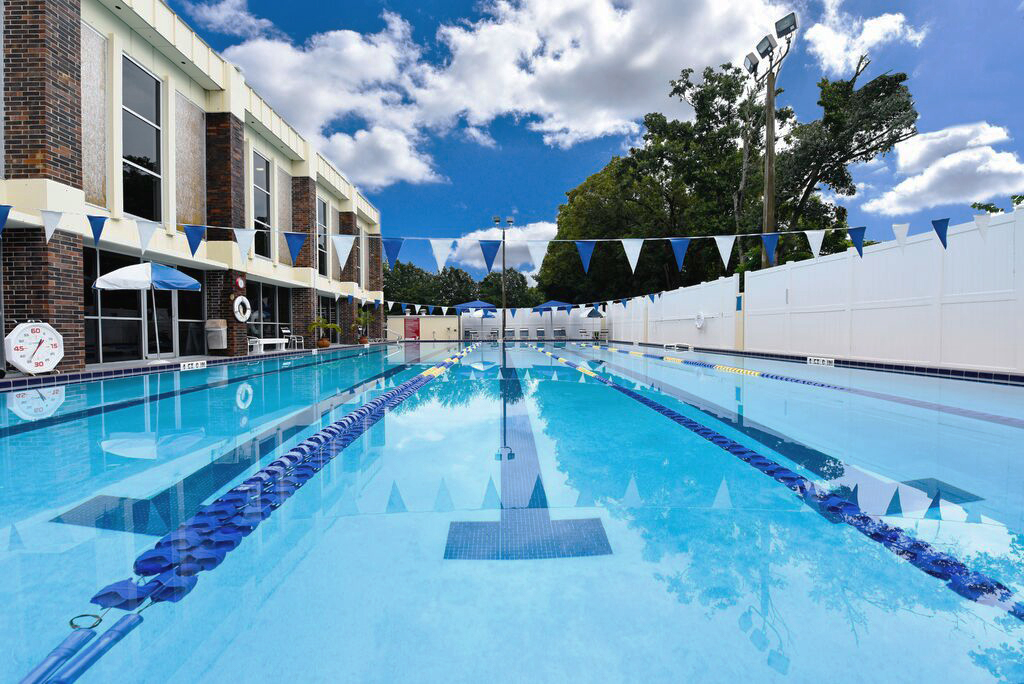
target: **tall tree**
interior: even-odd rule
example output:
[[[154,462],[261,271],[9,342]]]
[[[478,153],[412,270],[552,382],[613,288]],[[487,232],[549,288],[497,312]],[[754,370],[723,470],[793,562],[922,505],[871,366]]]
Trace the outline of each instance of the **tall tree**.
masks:
[[[451,306],[478,299],[479,286],[469,273],[462,269],[454,267],[446,267],[435,277],[437,297],[436,303],[443,306]]]
[[[536,288],[530,287],[525,276],[520,272],[509,267],[505,272],[506,305],[510,308],[521,308],[537,306],[543,301],[539,292]],[[490,272],[480,282],[479,299],[500,306],[502,289],[500,272]]]

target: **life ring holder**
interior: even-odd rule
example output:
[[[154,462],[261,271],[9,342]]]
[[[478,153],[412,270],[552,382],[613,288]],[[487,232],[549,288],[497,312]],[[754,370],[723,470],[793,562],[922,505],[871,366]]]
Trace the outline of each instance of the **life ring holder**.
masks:
[[[234,298],[232,304],[232,308],[235,319],[239,322],[245,323],[248,322],[252,314],[252,307],[246,296],[241,295]]]
[[[695,317],[695,325],[698,330],[704,329],[705,321],[705,317],[703,312],[698,312]]]

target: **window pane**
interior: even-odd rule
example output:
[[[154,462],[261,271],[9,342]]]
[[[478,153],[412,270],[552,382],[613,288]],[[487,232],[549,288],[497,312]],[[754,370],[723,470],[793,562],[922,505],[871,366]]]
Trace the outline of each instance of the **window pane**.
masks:
[[[269,176],[269,162],[258,153],[254,153],[253,170],[253,180],[255,185],[269,192],[271,190]]]
[[[123,173],[124,199],[123,203],[124,211],[135,216],[156,221],[161,221],[161,183],[160,179],[150,174],[125,164]]]
[[[86,316],[98,316],[98,301],[97,290],[92,287],[98,277],[96,260],[98,258],[94,249],[87,247],[83,249],[83,281],[84,303],[84,311]]]
[[[132,61],[125,57],[123,61],[123,101],[124,105],[158,125],[160,124],[160,83]]]
[[[102,328],[102,345],[104,362],[141,359],[141,321],[133,320],[103,319]]]
[[[317,223],[322,226],[327,226],[327,204],[323,200],[317,199]]]
[[[270,258],[271,256],[271,242],[269,230],[257,226],[257,230],[254,243],[255,253],[260,256]]]
[[[192,320],[203,321],[205,318],[203,314],[203,294],[205,290],[205,276],[202,270],[180,267],[179,270],[183,273],[197,280],[204,289],[200,291],[178,291],[178,318],[184,320]]]
[[[246,296],[252,309],[250,318],[250,322],[255,323],[260,322],[260,312],[259,308],[260,294],[260,283],[252,281],[247,281],[246,288]],[[258,333],[249,333],[253,335]]]
[[[205,342],[204,323],[200,322],[179,322],[179,343],[180,355],[188,356],[193,355],[201,355],[206,353]]]
[[[101,315],[105,317],[126,317],[141,318],[140,292],[132,290],[105,290],[100,294],[101,302]],[[139,263],[140,259],[106,251],[100,251],[100,273],[105,274],[125,266]]]
[[[278,309],[279,321],[286,324],[291,323],[291,309],[290,304],[291,294],[291,290],[286,288],[281,288],[278,292]]]
[[[276,321],[275,298],[276,287],[264,285],[262,289],[262,295],[259,306],[262,312],[262,320],[265,322]]]
[[[99,363],[98,322],[96,319],[85,319],[85,351],[86,359],[86,364]]]
[[[160,131],[129,112],[125,111],[122,113],[123,125],[123,158],[151,171],[160,174]]]
[[[254,191],[254,218],[256,222],[270,226],[270,195],[258,189]]]

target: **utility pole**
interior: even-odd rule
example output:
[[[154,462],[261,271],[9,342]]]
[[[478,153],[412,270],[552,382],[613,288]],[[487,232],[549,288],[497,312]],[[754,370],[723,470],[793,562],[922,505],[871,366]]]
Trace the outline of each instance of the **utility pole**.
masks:
[[[765,108],[766,112],[764,189],[762,233],[768,233],[776,232],[775,214],[775,116],[776,74],[773,63],[767,72]],[[769,264],[769,255],[762,249],[762,268],[767,268]]]

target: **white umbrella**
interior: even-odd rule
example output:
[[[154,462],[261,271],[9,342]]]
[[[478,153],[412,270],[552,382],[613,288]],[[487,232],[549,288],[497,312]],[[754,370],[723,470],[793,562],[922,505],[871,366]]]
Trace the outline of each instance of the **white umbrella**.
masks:
[[[156,263],[146,262],[117,269],[98,278],[93,285],[94,288],[112,290],[151,290],[157,353],[160,354],[159,341],[159,332],[157,328],[155,289],[199,291],[202,287],[197,280],[171,267]]]

